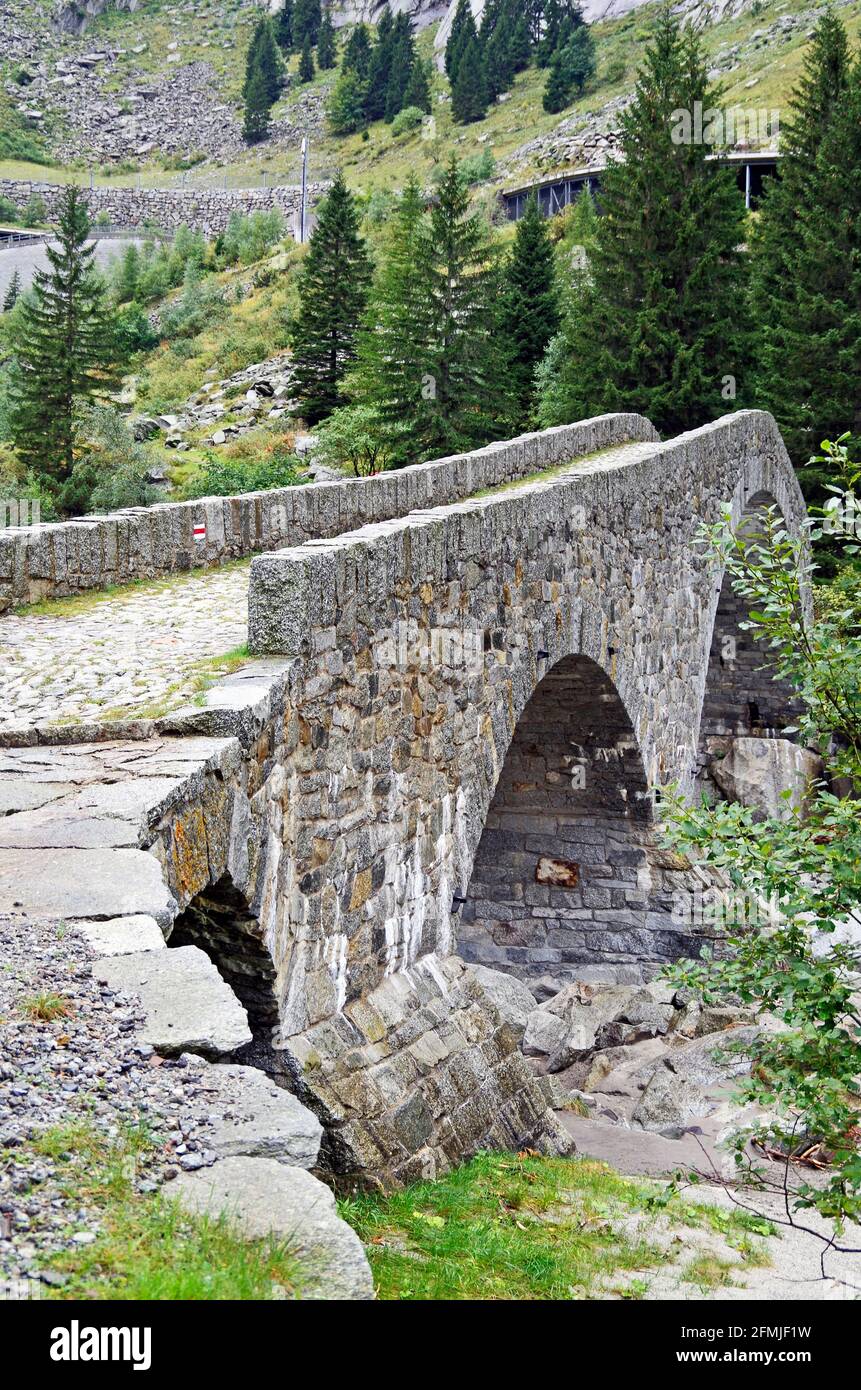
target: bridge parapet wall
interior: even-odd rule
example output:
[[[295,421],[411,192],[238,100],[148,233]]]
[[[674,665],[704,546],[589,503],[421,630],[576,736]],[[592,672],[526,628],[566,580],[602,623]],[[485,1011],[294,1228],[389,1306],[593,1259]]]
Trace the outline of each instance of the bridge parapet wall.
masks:
[[[309,539],[334,537],[364,525],[400,517],[419,508],[439,506],[462,499],[480,490],[511,482],[576,457],[633,440],[657,439],[651,423],[636,414],[613,414],[543,432],[533,433],[466,454],[448,457],[379,476],[177,503],[165,503],[61,523],[0,529],[0,613],[13,607],[219,563],[259,552],[301,545]],[[0,498],[0,528],[5,512]],[[194,536],[203,525],[204,537]]]

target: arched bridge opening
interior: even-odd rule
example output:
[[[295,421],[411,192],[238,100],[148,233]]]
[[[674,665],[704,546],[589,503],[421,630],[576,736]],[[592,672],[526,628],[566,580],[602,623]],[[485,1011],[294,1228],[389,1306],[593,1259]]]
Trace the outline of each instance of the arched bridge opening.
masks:
[[[284,1053],[275,1046],[280,1023],[274,963],[264,941],[261,924],[251,912],[245,896],[237,889],[229,875],[225,874],[220,880],[199,892],[175,921],[169,940],[169,947],[194,945],[205,952],[247,1012],[252,1042],[231,1057],[233,1061],[256,1067],[266,1072],[276,1083],[292,1088],[293,1079]]]
[[[547,973],[558,979],[639,980],[651,976],[661,965],[684,954],[698,953],[699,944],[674,922],[674,898],[681,876],[677,861],[658,846],[654,803],[631,721],[614,683],[598,664],[581,654],[561,659],[541,681],[523,711],[504,760],[475,858],[458,934],[459,951],[468,960],[531,979]]]
[[[746,737],[767,738],[793,737],[783,732],[794,725],[801,708],[794,690],[788,682],[776,676],[774,654],[746,627],[752,602],[736,592],[729,572],[716,582],[717,605],[707,669],[700,726],[699,759],[701,766],[707,765],[715,755],[725,752],[728,740]],[[748,497],[735,532],[744,543],[755,544],[764,536],[766,509],[777,507],[775,500],[769,493],[758,492]]]

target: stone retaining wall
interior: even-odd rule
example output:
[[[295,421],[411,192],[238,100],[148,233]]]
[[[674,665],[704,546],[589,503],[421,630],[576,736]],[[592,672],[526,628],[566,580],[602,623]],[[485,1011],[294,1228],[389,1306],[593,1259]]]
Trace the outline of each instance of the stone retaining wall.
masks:
[[[590,453],[632,440],[652,440],[657,437],[651,424],[638,414],[617,414],[528,435],[467,454],[447,458],[372,478],[355,479],[182,503],[166,503],[67,522],[0,530],[0,613],[12,607],[204,566],[213,566],[230,559],[335,536],[369,523],[390,520],[421,508],[439,506]],[[205,536],[195,537],[195,527],[205,526]]]
[[[137,228],[150,224],[159,229],[171,231],[183,224],[212,237],[224,230],[231,215],[236,212],[247,215],[257,211],[279,209],[288,220],[300,209],[301,189],[295,186],[287,186],[253,189],[225,189],[194,187],[175,189],[158,189],[96,186],[86,191],[91,218],[105,212],[115,226]],[[33,195],[43,199],[49,221],[55,218],[66,186],[35,181],[0,180],[0,197],[7,198],[22,212]],[[326,189],[324,184],[312,184],[309,189],[309,201],[313,205]]]

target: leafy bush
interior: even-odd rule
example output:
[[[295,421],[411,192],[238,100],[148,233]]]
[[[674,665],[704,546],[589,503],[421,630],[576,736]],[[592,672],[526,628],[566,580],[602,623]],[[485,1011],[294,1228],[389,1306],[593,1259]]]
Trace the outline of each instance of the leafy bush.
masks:
[[[161,332],[166,339],[191,338],[225,314],[226,308],[221,287],[212,279],[204,280],[199,266],[192,258],[186,264],[182,295],[177,302],[168,306],[161,315]]]
[[[846,585],[842,606],[828,606],[809,624],[805,622],[805,593],[816,573],[805,541],[820,542],[823,532],[813,515],[801,540],[788,535],[775,509],[770,510],[760,537],[733,535],[728,517],[703,533],[719,568],[724,569],[749,612],[747,627],[771,655],[777,675],[792,682],[804,704],[797,731],[803,744],[819,746],[827,778],[815,788],[805,809],[779,819],[755,820],[753,810],[740,804],[692,807],[671,800],[668,837],[673,848],[715,869],[745,900],[763,905],[763,925],[733,927],[727,939],[732,952],[725,959],[689,961],[673,969],[675,981],[693,988],[710,1001],[736,998],[782,1020],[782,1032],[764,1031],[750,1048],[754,1065],[742,1088],[742,1098],[763,1107],[773,1118],[753,1128],[754,1136],[787,1154],[818,1144],[832,1159],[826,1185],[800,1185],[795,1208],[815,1208],[841,1226],[844,1220],[861,1221],[861,1155],[857,1149],[861,1114],[861,1023],[856,992],[861,950],[837,933],[861,906],[861,606],[857,586]],[[840,442],[825,447],[828,465],[843,473],[848,486],[831,488],[837,505],[854,515],[854,488],[858,479]],[[742,1139],[739,1143],[737,1161],[743,1164]]]
[[[393,119],[391,126],[392,134],[396,137],[414,131],[423,124],[425,114],[419,107],[404,107]]]
[[[108,511],[130,506],[147,505],[158,497],[157,491],[147,481],[147,475],[152,465],[152,457],[146,446],[135,441],[126,421],[115,408],[104,406],[88,406],[81,411],[78,422],[78,455],[71,475],[59,500],[63,510],[77,514],[93,511]]]
[[[283,217],[277,209],[257,211],[248,216],[232,212],[225,230],[216,241],[215,250],[219,264],[226,265],[240,264],[247,265],[262,258],[270,248],[274,246],[285,236],[285,225]]]
[[[492,151],[488,149],[478,154],[464,158],[459,165],[459,172],[464,181],[471,186],[490,180],[494,177],[496,170],[496,162]]]
[[[386,468],[388,455],[385,435],[378,411],[373,407],[365,405],[350,405],[334,411],[319,429],[317,446],[314,452],[314,462],[334,470],[347,471],[358,477],[367,476]]]
[[[0,221],[10,224],[17,224],[19,220],[19,212],[16,204],[4,196],[0,196]]]
[[[130,305],[117,313],[114,320],[116,337],[121,357],[126,361],[133,353],[141,351],[150,351],[158,345],[159,338],[145,313],[136,305]]]
[[[221,458],[211,452],[207,452],[205,464],[183,490],[185,498],[191,499],[208,496],[227,496],[302,484],[307,481],[296,455],[277,449],[270,457],[251,462]]]

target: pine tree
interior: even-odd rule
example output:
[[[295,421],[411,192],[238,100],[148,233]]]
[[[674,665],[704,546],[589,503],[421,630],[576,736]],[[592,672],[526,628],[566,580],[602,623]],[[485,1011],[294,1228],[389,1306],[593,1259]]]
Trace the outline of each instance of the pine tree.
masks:
[[[560,311],[553,250],[546,221],[539,209],[537,198],[531,198],[524,215],[518,223],[513,252],[506,267],[502,331],[510,347],[513,394],[516,402],[519,424],[524,428],[530,423],[535,387],[535,372],[560,324]]]
[[[594,73],[595,67],[594,43],[587,27],[581,26],[570,30],[569,37],[557,50],[552,60],[543,99],[544,110],[550,113],[558,113],[565,109],[583,89],[586,83]]]
[[[368,72],[368,93],[366,107],[366,114],[369,121],[382,120],[386,113],[387,92],[395,42],[394,19],[388,3],[381,13],[377,29],[377,38],[371,57]]]
[[[796,343],[798,284],[797,263],[802,251],[802,207],[816,204],[818,193],[813,180],[819,152],[849,82],[850,60],[846,31],[834,11],[828,8],[819,21],[807,52],[802,80],[790,103],[790,116],[781,131],[781,178],[769,183],[751,243],[751,305],[757,336],[755,359],[756,403],[774,412],[785,433],[787,445],[796,464],[803,464],[825,435],[813,419],[804,419],[799,376],[805,360],[790,360],[788,355]]]
[[[530,64],[532,53],[532,47],[527,19],[525,15],[520,15],[515,21],[511,37],[510,56],[512,71],[516,74],[526,69]]]
[[[425,63],[418,57],[413,66],[408,85],[404,97],[403,104],[405,108],[416,108],[430,115],[432,108],[432,102],[428,70]]]
[[[839,100],[835,103],[804,185],[806,199],[798,206],[788,270],[793,282],[762,349],[766,367],[771,369],[767,404],[774,412],[796,461],[805,462],[825,438],[833,439],[850,430],[852,454],[861,447],[861,55],[852,64]],[[804,484],[814,495],[828,479],[824,474],[805,471]]]
[[[246,90],[243,129],[243,136],[248,144],[257,144],[268,135],[270,104],[266,81],[262,70],[258,65],[253,72]]]
[[[484,65],[478,37],[468,39],[458,61],[452,88],[452,115],[456,123],[466,124],[485,119],[488,101]]]
[[[317,43],[322,22],[321,0],[295,0],[293,22],[293,43],[295,48],[301,49],[305,41],[306,37],[310,37],[312,46]]]
[[[134,300],[137,292],[140,274],[141,262],[139,249],[135,242],[131,242],[127,248],[122,258],[116,291],[116,296],[119,303],[128,303]]]
[[[391,65],[386,90],[385,119],[392,121],[405,104],[405,95],[416,59],[411,23],[408,15],[402,14],[395,20]]]
[[[260,70],[264,79],[268,102],[270,106],[276,101],[280,93],[283,75],[283,67],[271,22],[267,16],[258,23],[249,53],[249,60],[252,61],[251,76],[255,68]]]
[[[445,53],[445,71],[453,88],[457,76],[457,72],[463,52],[470,42],[479,39],[470,0],[458,0],[458,5],[454,16],[451,30]]]
[[[48,268],[36,270],[31,293],[23,299],[11,346],[20,368],[11,410],[11,433],[22,462],[49,487],[62,507],[64,486],[68,484],[74,463],[74,424],[76,408],[105,396],[118,382],[116,343],[103,284],[94,267],[95,245],[87,240],[91,229],[84,195],[76,186],[65,188],[60,203],[56,241],[45,246]]]
[[[357,398],[375,408],[391,464],[396,467],[431,457],[436,436],[435,401],[429,388],[432,359],[432,308],[427,275],[419,274],[426,261],[427,230],[422,196],[417,180],[411,176],[400,199],[385,260],[376,279],[365,328],[361,336],[355,381]]]
[[[15,307],[21,292],[21,279],[19,270],[15,268],[6,289],[3,301],[3,313],[8,312]]]
[[[563,17],[562,7],[558,0],[546,0],[544,7],[541,37],[536,47],[536,62],[539,68],[549,67],[559,47],[559,40]]]
[[[301,52],[297,75],[299,83],[304,84],[313,81],[315,73],[312,45],[310,35],[306,32]]]
[[[282,7],[274,19],[273,28],[276,40],[281,51],[285,54],[290,54],[294,49],[293,30],[294,11],[293,0],[284,0]]]
[[[744,207],[732,173],[707,160],[709,145],[674,142],[673,112],[714,105],[697,36],[680,28],[668,5],[662,9],[639,75],[633,102],[622,117],[622,162],[609,164],[602,179],[601,200],[604,211],[589,269],[564,328],[565,348],[552,393],[543,395],[539,414],[543,424],[555,424],[613,410],[636,410],[648,416],[660,431],[673,434],[702,424],[726,411],[733,381],[744,392],[750,343],[745,312]]]
[[[317,45],[317,60],[320,70],[331,70],[336,64],[336,46],[335,31],[328,9],[323,17],[320,29]]]
[[[509,90],[513,81],[515,71],[512,54],[512,28],[507,12],[503,10],[500,14],[493,30],[484,46],[484,66],[486,77],[486,87],[488,98],[492,101]]]
[[[500,272],[488,226],[480,214],[471,212],[469,193],[453,156],[441,185],[420,248],[418,274],[429,295],[431,335],[426,391],[435,406],[429,415],[430,435],[424,442],[429,455],[473,449],[510,429],[512,412],[504,338],[499,328]]]
[[[341,68],[354,71],[365,82],[369,81],[372,59],[372,46],[367,25],[359,23],[352,31],[345,47]]]
[[[355,359],[357,339],[367,300],[371,268],[365,245],[359,234],[359,215],[353,198],[340,171],[319,210],[318,222],[299,276],[298,288],[300,305],[293,332],[293,388],[301,407],[301,413],[310,424],[315,424],[345,402],[341,381]]]
[[[335,134],[342,135],[354,133],[365,128],[367,124],[366,110],[367,102],[367,82],[354,70],[343,65],[328,103],[327,114],[331,129]]]

